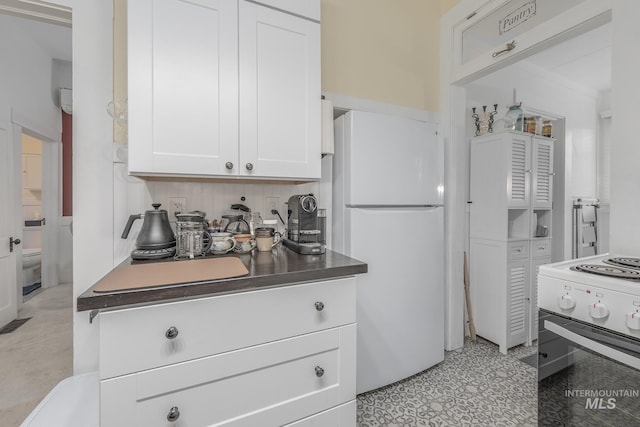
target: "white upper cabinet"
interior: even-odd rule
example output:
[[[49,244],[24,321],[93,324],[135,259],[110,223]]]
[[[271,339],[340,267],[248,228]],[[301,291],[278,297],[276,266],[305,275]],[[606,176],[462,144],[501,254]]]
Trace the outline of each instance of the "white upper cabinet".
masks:
[[[320,178],[320,27],[318,22],[241,0],[140,0],[128,2],[128,88],[129,172],[138,175],[221,177],[247,177],[285,179],[311,179]]]
[[[320,178],[321,143],[320,138],[321,99],[320,76],[320,27],[317,22],[311,21],[248,2],[241,1],[239,18],[240,50],[240,155],[239,174],[248,176],[275,177],[285,176],[307,178]]]
[[[313,20],[320,21],[320,2],[316,0],[248,0],[254,3],[266,5],[278,9],[297,15],[305,17]]]
[[[237,4],[232,0],[205,0],[189,2],[178,0],[139,0],[128,2],[128,48],[129,172],[143,174],[214,175],[224,173],[226,161],[237,163],[238,116],[237,109]]]

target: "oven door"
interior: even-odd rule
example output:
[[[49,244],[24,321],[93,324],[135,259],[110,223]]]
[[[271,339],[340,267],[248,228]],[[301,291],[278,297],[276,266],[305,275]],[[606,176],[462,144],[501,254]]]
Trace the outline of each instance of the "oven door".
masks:
[[[539,314],[538,361],[538,417],[540,426],[621,426],[640,425],[640,341],[633,338],[615,334],[594,326],[540,310]]]

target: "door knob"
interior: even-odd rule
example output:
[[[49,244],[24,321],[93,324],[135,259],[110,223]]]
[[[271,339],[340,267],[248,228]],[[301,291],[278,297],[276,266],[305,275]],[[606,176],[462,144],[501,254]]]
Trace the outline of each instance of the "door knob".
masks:
[[[225,167],[229,170],[233,169],[233,163],[231,162],[226,162]]]
[[[253,164],[251,163],[247,163],[246,165],[246,169],[250,171],[253,169]]]
[[[15,245],[17,245],[21,243],[21,240],[19,239],[15,239],[12,237],[10,237],[10,252],[13,252],[14,246]]]

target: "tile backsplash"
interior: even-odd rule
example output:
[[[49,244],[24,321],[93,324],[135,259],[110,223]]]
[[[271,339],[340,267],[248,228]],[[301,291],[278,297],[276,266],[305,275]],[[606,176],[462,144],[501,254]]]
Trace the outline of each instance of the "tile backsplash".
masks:
[[[178,197],[186,199],[186,211],[198,210],[206,212],[208,219],[219,218],[229,210],[232,204],[239,203],[246,205],[254,212],[260,212],[262,219],[277,219],[277,215],[273,215],[266,207],[266,198],[278,197],[278,211],[286,222],[287,208],[286,202],[291,195],[313,193],[318,197],[320,207],[324,207],[322,196],[319,191],[319,183],[315,182],[295,185],[289,184],[236,183],[151,181],[146,183],[150,195],[154,203],[161,203],[163,209],[168,209],[169,203],[169,198]],[[246,198],[243,202],[240,197]]]
[[[330,216],[332,211],[332,156],[326,156],[322,162],[322,173],[323,177],[320,181],[301,184],[279,183],[252,183],[241,181],[220,182],[192,181],[157,181],[140,179],[128,175],[126,163],[114,162],[114,266],[126,259],[134,248],[137,236],[143,221],[135,221],[127,238],[122,240],[121,236],[130,215],[142,213],[152,208],[151,203],[161,203],[161,209],[169,210],[169,198],[184,198],[186,202],[185,211],[199,210],[207,213],[207,219],[220,219],[234,203],[242,203],[255,212],[260,212],[262,219],[278,219],[267,209],[266,198],[278,197],[278,210],[284,221],[287,222],[287,201],[291,195],[313,193],[318,199],[320,208],[326,208]],[[327,223],[327,247],[331,249],[331,219]],[[280,222],[278,228],[285,229]],[[169,219],[175,222],[175,217]],[[240,199],[244,196],[245,200]]]

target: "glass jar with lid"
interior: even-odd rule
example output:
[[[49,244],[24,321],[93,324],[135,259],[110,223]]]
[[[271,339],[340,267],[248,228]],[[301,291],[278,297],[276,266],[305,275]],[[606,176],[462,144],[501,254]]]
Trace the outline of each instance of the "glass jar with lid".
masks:
[[[542,126],[542,130],[541,135],[547,137],[551,137],[552,135],[552,124],[550,119],[545,119],[547,120],[543,120]]]

